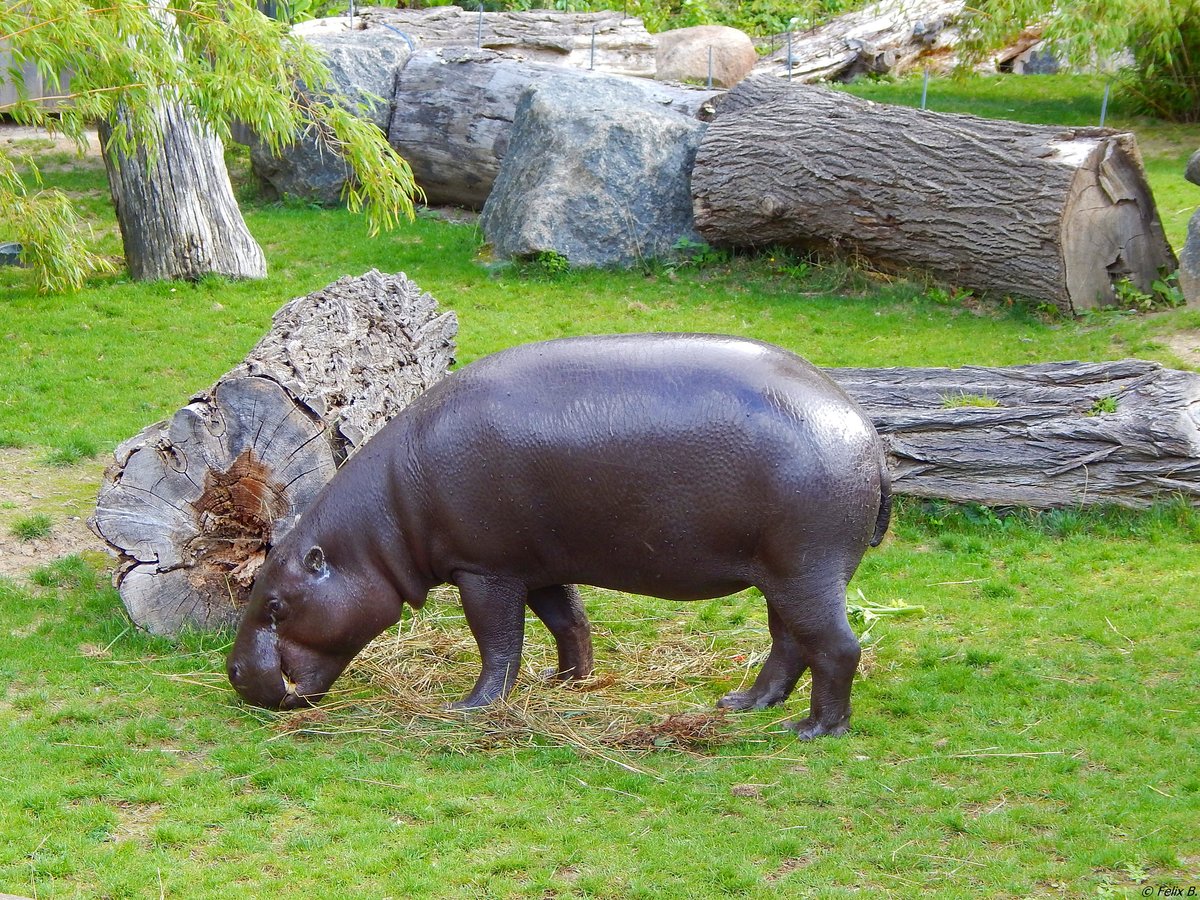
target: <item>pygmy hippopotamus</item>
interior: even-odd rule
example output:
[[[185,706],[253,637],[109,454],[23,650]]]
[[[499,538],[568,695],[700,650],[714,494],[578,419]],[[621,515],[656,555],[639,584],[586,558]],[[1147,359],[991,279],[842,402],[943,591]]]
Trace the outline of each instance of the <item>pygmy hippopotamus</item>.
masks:
[[[880,441],[870,421],[837,385],[806,360],[767,343],[716,335],[646,334],[569,338],[515,347],[477,361],[441,380],[395,417],[337,472],[296,525],[270,552],[260,571],[228,661],[228,677],[243,699],[261,706],[286,709],[317,702],[365,644],[401,618],[402,603],[421,608],[431,587],[447,582],[459,587],[465,617],[480,649],[483,672],[458,709],[488,705],[508,695],[519,670],[527,605],[556,639],[559,677],[586,678],[594,670],[590,627],[576,583],[677,600],[711,599],[756,585],[766,598],[772,647],[752,686],[726,695],[717,705],[733,709],[761,708],[784,702],[807,667],[813,676],[810,715],[790,726],[804,739],[846,732],[860,647],[846,617],[846,587],[867,548],[880,543],[890,521],[890,485]]]

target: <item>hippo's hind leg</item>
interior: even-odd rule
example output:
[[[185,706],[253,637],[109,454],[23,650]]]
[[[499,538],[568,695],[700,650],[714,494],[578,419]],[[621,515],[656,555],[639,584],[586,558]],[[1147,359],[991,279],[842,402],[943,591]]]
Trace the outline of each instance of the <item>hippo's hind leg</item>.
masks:
[[[800,657],[812,673],[812,688],[809,717],[787,725],[804,741],[823,735],[842,735],[848,730],[851,708],[850,704],[851,688],[861,655],[860,645],[847,620],[845,582],[840,578],[810,576],[789,580],[764,591],[772,608],[777,611],[783,626],[790,631],[800,650]]]
[[[482,671],[472,691],[461,700],[450,705],[450,709],[466,709],[489,705],[507,696],[518,675],[523,647],[526,589],[521,583],[508,579],[460,572],[453,580],[460,591],[465,617],[479,648],[482,660]]]
[[[786,625],[772,603],[768,602],[768,624],[772,640],[771,649],[753,684],[748,690],[731,692],[717,702],[718,708],[738,710],[761,709],[781,703],[790,695],[806,667],[800,647],[790,627]]]
[[[556,585],[530,591],[526,603],[545,625],[555,639],[558,657],[558,666],[555,676],[564,680],[586,678],[593,673],[593,651],[590,624],[578,590],[574,585]]]

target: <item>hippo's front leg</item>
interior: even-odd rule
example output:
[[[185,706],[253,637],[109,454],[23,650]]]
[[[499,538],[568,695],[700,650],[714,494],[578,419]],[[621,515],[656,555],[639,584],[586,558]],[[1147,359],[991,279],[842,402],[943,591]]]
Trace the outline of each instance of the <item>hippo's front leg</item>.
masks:
[[[460,573],[453,579],[460,592],[465,617],[479,648],[482,660],[482,671],[472,691],[461,700],[450,705],[450,709],[468,709],[489,705],[507,696],[518,675],[522,655],[526,590],[523,584],[510,579],[474,574]]]

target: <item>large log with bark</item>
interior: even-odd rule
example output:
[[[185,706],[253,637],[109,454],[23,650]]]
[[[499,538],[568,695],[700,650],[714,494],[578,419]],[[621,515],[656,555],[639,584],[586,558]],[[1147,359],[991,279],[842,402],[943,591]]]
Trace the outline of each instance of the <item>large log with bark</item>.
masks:
[[[584,87],[595,80],[624,86],[623,95],[635,90],[648,108],[678,110],[682,115],[705,119],[712,116],[712,101],[720,92],[571,69],[540,62],[532,62],[485,49],[453,48],[417,51],[397,76],[394,111],[389,129],[389,142],[408,160],[429,204],[447,204],[479,209],[486,202],[508,148],[518,101],[526,87],[551,82]]]
[[[856,253],[883,267],[923,269],[971,290],[1050,302],[1069,313],[1115,302],[1114,285],[1125,279],[1148,293],[1154,280],[1177,266],[1145,178],[1134,135],[1105,129],[1043,126],[936,113],[873,103],[827,89],[753,75],[725,96],[701,143],[691,178],[697,229],[711,244],[725,246],[788,246]]]
[[[289,302],[275,315],[270,331],[241,362],[169,419],[149,427],[119,446],[103,481],[91,527],[119,556],[115,582],[133,622],[156,634],[177,634],[183,627],[218,628],[236,623],[257,569],[271,544],[286,533],[339,464],[392,416],[444,374],[452,360],[457,323],[454,313],[440,313],[436,301],[403,275],[388,276],[372,271],[359,278],[345,278],[318,292]]]
[[[1131,359],[1106,363],[1052,363],[1007,367],[832,369],[826,371],[862,405],[886,442],[895,493],[919,497],[1038,508],[1107,504],[1140,507],[1177,495],[1200,506],[1200,374],[1163,368],[1155,363]]]
[[[773,38],[774,51],[758,60],[756,71],[762,74],[806,82],[825,81],[849,81],[862,74],[888,74],[900,76],[922,66],[946,72],[954,66],[959,34],[954,24],[964,9],[964,0],[881,0],[807,30]]]

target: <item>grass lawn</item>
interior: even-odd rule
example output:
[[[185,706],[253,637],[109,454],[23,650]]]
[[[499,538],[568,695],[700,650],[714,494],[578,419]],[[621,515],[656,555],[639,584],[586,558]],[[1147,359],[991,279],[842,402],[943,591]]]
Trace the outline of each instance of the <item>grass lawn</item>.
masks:
[[[537,676],[552,652],[539,625],[530,624],[527,668],[509,707],[459,720],[440,715],[438,706],[472,681],[477,660],[453,598],[442,598],[383,638],[319,711],[276,715],[242,707],[223,678],[228,635],[189,635],[172,644],[132,629],[98,559],[74,555],[0,588],[0,891],[34,897],[531,897],[664,898],[842,896],[851,890],[901,897],[1141,895],[1146,888],[1200,886],[1200,725],[1200,512],[1175,504],[1142,513],[1068,510],[1037,515],[904,502],[885,546],[869,554],[851,588],[872,604],[908,603],[925,611],[876,621],[854,695],[855,717],[847,738],[800,744],[777,726],[806,707],[807,681],[784,709],[708,720],[713,701],[752,674],[767,646],[763,601],[753,593],[689,606],[592,590],[584,595],[597,630],[598,680],[588,692],[545,685]],[[406,272],[461,318],[460,362],[527,340],[593,331],[715,330],[773,340],[825,365],[993,364],[1138,356],[1194,369],[1200,311],[1176,309],[1142,317],[1109,312],[1067,322],[1015,303],[964,297],[945,286],[811,263],[785,253],[626,273],[585,272],[553,277],[486,265],[476,227],[429,218],[377,239],[343,211],[247,202],[247,222],[268,253],[272,276],[257,284],[131,284],[118,277],[98,279],[75,296],[35,297],[20,272],[0,271],[0,452],[72,465],[36,464],[46,487],[0,509],[0,532],[58,526],[65,491],[84,509],[111,446],[170,412],[244,356],[285,300],[366,268]],[[935,83],[933,108],[964,102],[1035,121],[1031,85],[1051,95],[1036,115],[1070,124],[1087,114],[1095,83],[1074,78]],[[1161,206],[1200,204],[1200,188],[1172,181],[1197,137],[1156,123],[1125,122],[1138,131]],[[81,197],[108,252],[119,252],[100,168],[44,158],[47,180]],[[688,712],[716,728],[696,738],[662,727],[665,714]],[[913,82],[859,88],[882,99],[911,100]]]

